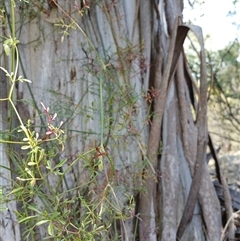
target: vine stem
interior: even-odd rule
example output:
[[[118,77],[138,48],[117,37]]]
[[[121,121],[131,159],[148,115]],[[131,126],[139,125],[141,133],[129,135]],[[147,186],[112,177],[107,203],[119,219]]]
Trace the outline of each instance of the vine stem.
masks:
[[[103,148],[103,140],[104,124],[104,113],[103,98],[103,79],[102,72],[101,70],[100,81],[99,89],[100,93],[100,122],[101,126],[100,131],[101,133],[100,134],[101,148]]]
[[[15,1],[13,0],[11,0],[11,20],[12,18],[11,24],[12,22],[11,31],[12,29],[11,33],[13,41],[15,40]],[[14,71],[16,74],[15,62],[15,55],[16,49],[14,45],[12,47],[11,70],[12,73]],[[9,128],[10,132],[11,132],[13,125],[13,109],[14,108],[10,107],[10,111]],[[11,97],[11,101],[12,103],[14,98],[13,95],[13,90],[9,99],[9,101]],[[11,136],[9,136],[9,137],[11,141]],[[14,74],[15,77],[17,75],[15,74]]]
[[[11,15],[12,21],[11,21],[12,29],[11,36],[12,34],[12,39],[15,40],[15,1],[13,0],[11,0]],[[13,72],[15,68],[15,47],[13,47],[12,50],[12,54],[11,67],[11,71]]]

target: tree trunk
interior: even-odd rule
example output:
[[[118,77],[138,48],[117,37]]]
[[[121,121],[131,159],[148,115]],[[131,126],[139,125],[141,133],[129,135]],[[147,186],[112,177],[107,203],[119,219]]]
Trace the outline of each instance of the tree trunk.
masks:
[[[206,108],[206,84],[202,79],[199,91],[190,89],[193,85],[187,72],[187,65],[182,48],[182,44],[178,43],[183,5],[182,0],[155,1],[135,0],[69,1],[58,0],[56,5],[39,4],[33,0],[28,6],[24,3],[16,6],[20,54],[22,63],[19,73],[32,81],[27,87],[26,83],[18,83],[15,98],[17,108],[25,123],[29,117],[36,127],[36,131],[44,133],[42,126],[47,124],[40,103],[50,107],[51,112],[58,114],[58,120],[64,120],[63,128],[67,139],[63,152],[51,160],[52,165],[56,165],[64,158],[68,158],[61,170],[67,173],[61,183],[58,175],[46,175],[46,180],[51,188],[70,195],[88,195],[90,191],[94,193],[91,198],[98,198],[98,186],[102,190],[114,190],[109,198],[122,213],[129,204],[129,197],[133,197],[136,206],[131,211],[131,217],[117,224],[118,240],[173,240],[177,240],[178,230],[195,175],[200,167],[201,183],[191,221],[184,226],[181,240],[220,240],[221,222],[219,202],[217,198],[204,160],[206,152],[207,137]],[[82,153],[97,148],[102,141],[113,164],[113,171],[108,159],[103,157],[103,170],[96,178],[97,186],[75,189],[84,183],[88,183],[90,174],[84,158],[77,160]],[[1,213],[0,220],[6,226],[0,226],[0,233],[4,232],[3,240],[20,240],[20,225],[6,225],[7,220],[16,221],[14,213],[17,204],[13,201],[7,204],[12,216],[6,218],[6,213]],[[7,168],[16,168],[10,161],[11,157],[7,158],[6,146],[1,146],[1,165],[7,167],[0,170],[3,174],[1,185],[7,185],[14,176]],[[45,224],[34,228],[33,240],[42,240],[48,235]],[[1,129],[6,130],[7,107],[6,102],[0,102],[2,118]],[[1,82],[1,99],[7,91],[6,82]],[[42,207],[45,203],[38,197],[34,197],[32,202]],[[84,12],[82,17],[79,11],[87,3],[90,8],[83,8]],[[55,25],[61,20],[66,24],[60,28]],[[112,235],[98,240],[114,240]],[[199,160],[203,163],[199,168]],[[201,75],[205,72],[204,65]]]

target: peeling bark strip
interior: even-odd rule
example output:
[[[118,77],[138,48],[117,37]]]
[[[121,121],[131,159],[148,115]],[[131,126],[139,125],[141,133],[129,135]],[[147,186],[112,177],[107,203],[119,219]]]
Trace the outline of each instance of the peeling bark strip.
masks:
[[[166,101],[167,95],[169,88],[172,76],[175,69],[176,61],[181,51],[175,53],[175,45],[177,33],[178,19],[175,22],[175,30],[171,39],[169,53],[166,66],[162,77],[161,72],[162,66],[158,63],[155,76],[154,77],[154,82],[155,86],[160,86],[161,98],[156,98],[154,102],[154,116],[150,132],[147,155],[152,166],[156,171],[157,167],[157,155],[160,141],[161,131],[162,118]],[[140,228],[140,232],[144,232],[139,235],[145,239],[149,239],[153,235],[150,230],[156,230],[155,217],[156,208],[154,201],[156,198],[156,185],[155,178],[148,177],[145,182],[146,193],[143,193],[140,200],[140,210],[142,222]],[[160,52],[158,52],[156,58],[157,60],[161,59]],[[146,172],[150,175],[151,171],[150,169]],[[173,62],[172,59],[176,60]],[[174,55],[178,55],[177,57]]]
[[[169,54],[167,57],[166,66],[164,70],[163,76],[161,76],[161,70],[162,66],[158,65],[158,69],[156,70],[155,81],[154,80],[155,86],[159,86],[159,81],[161,80],[160,84],[161,98],[156,98],[154,102],[154,117],[152,123],[149,139],[148,150],[148,157],[152,167],[157,168],[157,155],[160,141],[162,120],[165,105],[170,88],[173,80],[173,76],[175,72],[178,60],[183,47],[183,44],[189,30],[189,28],[185,26],[178,26],[179,19],[177,18],[175,22],[173,31],[172,32],[173,35],[170,40],[169,50]],[[154,183],[154,178],[149,178],[145,181],[146,185],[147,195],[143,194],[140,200],[140,204],[142,212],[140,213],[152,213],[150,209],[153,201],[156,197],[155,195],[156,183]],[[151,223],[155,222],[155,215],[151,216],[141,216],[144,224],[142,228],[144,230],[151,230]],[[158,60],[161,56],[157,56]],[[160,55],[161,53],[157,53]]]
[[[200,187],[202,186],[201,190],[208,190],[210,196],[216,197],[211,186],[211,181],[205,167],[205,158],[207,142],[207,123],[206,116],[207,96],[206,67],[204,49],[201,29],[194,26],[177,26],[176,21],[171,30],[172,35],[170,39],[169,48],[167,52],[167,59],[164,69],[163,75],[161,75],[161,65],[156,69],[155,80],[155,86],[160,86],[159,90],[161,91],[161,100],[156,99],[154,103],[154,116],[150,133],[148,151],[148,156],[152,167],[157,168],[157,154],[160,138],[160,131],[165,104],[167,99],[175,71],[175,70],[185,37],[190,29],[195,32],[199,40],[201,47],[201,82],[199,94],[199,102],[197,106],[196,114],[197,136],[197,158],[194,166],[195,171],[190,191],[180,224],[177,232],[176,239],[179,240],[182,236],[186,227],[192,218],[193,213],[198,196]],[[159,227],[155,224],[156,216],[151,208],[153,201],[156,197],[155,195],[156,185],[153,178],[148,177],[145,181],[146,194],[142,194],[142,198],[140,200],[140,206],[142,222],[141,230],[142,232],[142,240],[147,239],[151,239],[155,240],[156,236],[151,232]],[[203,206],[204,214],[204,218],[207,225],[207,236],[214,240],[218,240],[219,236],[220,225],[219,221],[215,222],[216,227],[212,227],[214,225],[211,221],[211,217],[215,215],[217,219],[220,217],[219,212],[219,203],[207,203],[200,192],[200,202]],[[217,214],[210,215],[209,209],[205,207],[210,204],[211,205],[216,206]],[[204,185],[201,182],[202,177],[207,175],[208,178]],[[185,154],[188,158],[193,155],[186,152]],[[194,99],[193,94],[190,94],[193,101]],[[157,56],[156,59],[161,59],[161,56]],[[217,231],[214,238],[214,230]],[[198,240],[199,236],[194,237]],[[202,227],[205,226],[203,222]]]
[[[198,193],[200,188],[201,182],[202,177],[203,167],[205,163],[205,157],[207,142],[207,119],[206,121],[207,113],[207,87],[206,68],[206,64],[203,39],[201,29],[194,26],[190,27],[190,28],[196,35],[200,44],[201,50],[201,55],[200,53],[201,61],[201,66],[200,89],[199,104],[198,106],[196,123],[198,128],[198,138],[197,155],[195,167],[195,171],[189,195],[187,201],[177,233],[177,240],[180,240],[182,236],[187,225],[192,218],[195,205],[197,201]]]
[[[219,182],[222,184],[224,200],[226,211],[226,220],[230,221],[229,222],[229,224],[227,228],[228,234],[228,238],[230,239],[234,239],[235,237],[235,232],[236,228],[232,218],[233,218],[233,213],[232,202],[230,193],[227,182],[222,172],[217,155],[217,154],[213,145],[213,143],[210,134],[208,134],[208,140],[209,146],[212,156],[215,161],[216,171]],[[223,232],[221,236],[221,241],[223,241],[225,238],[225,233]]]

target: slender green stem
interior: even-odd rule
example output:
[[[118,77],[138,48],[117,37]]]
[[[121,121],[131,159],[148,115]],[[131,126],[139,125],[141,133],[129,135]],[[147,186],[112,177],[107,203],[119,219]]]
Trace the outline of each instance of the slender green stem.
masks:
[[[11,103],[12,108],[11,108],[16,114],[21,125],[21,126],[25,126],[24,125],[18,112],[13,102],[13,88],[17,80],[17,74],[19,61],[18,60],[18,56],[19,58],[17,47],[16,49],[15,44],[13,48],[16,51],[14,51],[16,54],[16,64],[13,77],[12,82],[11,88],[10,89],[8,98],[10,103]],[[15,60],[13,59],[12,60],[15,64]],[[14,57],[15,59],[15,56]]]
[[[15,82],[12,82],[9,92],[8,97],[7,99],[10,100],[11,99],[12,101],[13,89],[15,85]]]
[[[18,112],[12,100],[13,99],[9,99],[9,101],[11,104],[13,109],[17,116],[22,127],[24,126],[24,125]]]
[[[11,0],[11,19],[12,31],[11,35],[14,42],[15,39],[15,1],[13,0]],[[15,47],[13,46],[12,50],[11,71],[13,72],[15,68]]]
[[[100,130],[100,134],[101,148],[103,145],[103,140],[104,124],[104,113],[103,98],[103,74],[101,70],[100,79],[100,83],[99,87],[100,95],[100,125],[101,125]]]
[[[12,33],[11,33],[13,41],[15,40],[15,4],[14,0],[11,0],[11,14],[12,22],[11,20],[12,26]],[[11,72],[15,71],[14,70],[14,68],[16,72],[17,70],[15,68],[15,49],[16,49],[14,45],[12,46],[12,50],[11,67]],[[9,128],[10,132],[12,131],[13,125],[13,109],[14,108],[10,107],[10,111]],[[14,98],[13,95],[14,94],[11,94],[11,98],[12,102]],[[11,136],[9,137],[10,139],[11,141]]]
[[[16,51],[14,51],[16,55],[16,65],[14,71],[13,81],[16,82],[18,69],[19,63],[19,56],[18,49],[14,44],[14,50]],[[15,56],[14,54],[14,58],[13,61],[15,65]]]
[[[23,142],[11,141],[7,140],[7,141],[0,139],[0,143],[13,144],[20,144],[21,145],[26,143]]]

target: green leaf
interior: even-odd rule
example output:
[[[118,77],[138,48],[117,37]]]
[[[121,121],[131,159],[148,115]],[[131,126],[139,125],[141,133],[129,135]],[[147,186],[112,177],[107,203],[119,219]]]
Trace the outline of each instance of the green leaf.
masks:
[[[52,223],[50,222],[47,229],[48,230],[48,234],[51,236],[52,236],[54,232]]]
[[[4,50],[7,56],[10,56],[10,48],[7,44],[3,44]]]
[[[26,79],[21,76],[19,76],[18,80],[21,82],[25,82],[32,83],[30,80]]]
[[[39,226],[50,221],[51,220],[42,220],[38,222],[37,221],[36,226]]]
[[[27,145],[29,146],[22,146],[21,148],[22,150],[26,150],[31,148],[31,146]]]
[[[19,223],[22,223],[30,219],[32,219],[38,216],[36,215],[32,216],[29,216],[24,218],[20,220],[19,219]]]
[[[102,156],[100,157],[99,158],[98,163],[98,167],[99,171],[102,171],[103,169],[103,160]]]
[[[33,166],[37,164],[38,163],[32,162],[28,162],[28,166]]]
[[[35,186],[36,182],[36,180],[37,179],[33,178],[30,183],[30,184],[32,187]]]
[[[65,160],[64,158],[61,162],[60,160],[60,163],[57,164],[54,169],[57,168],[62,167],[67,161],[66,157]]]
[[[25,170],[33,179],[34,177],[33,172],[28,168],[26,166]]]
[[[36,207],[28,205],[30,206],[28,208],[33,211],[38,212],[36,213],[42,214]]]
[[[60,212],[56,212],[52,214],[51,219],[54,219],[60,216]]]
[[[54,174],[58,176],[58,175],[61,176],[65,174],[59,171],[54,171]]]
[[[9,74],[9,73],[5,68],[1,67],[0,68],[0,69],[4,71],[8,76]]]
[[[14,189],[7,195],[11,195],[20,191],[23,189],[24,189],[24,187],[21,187]]]

